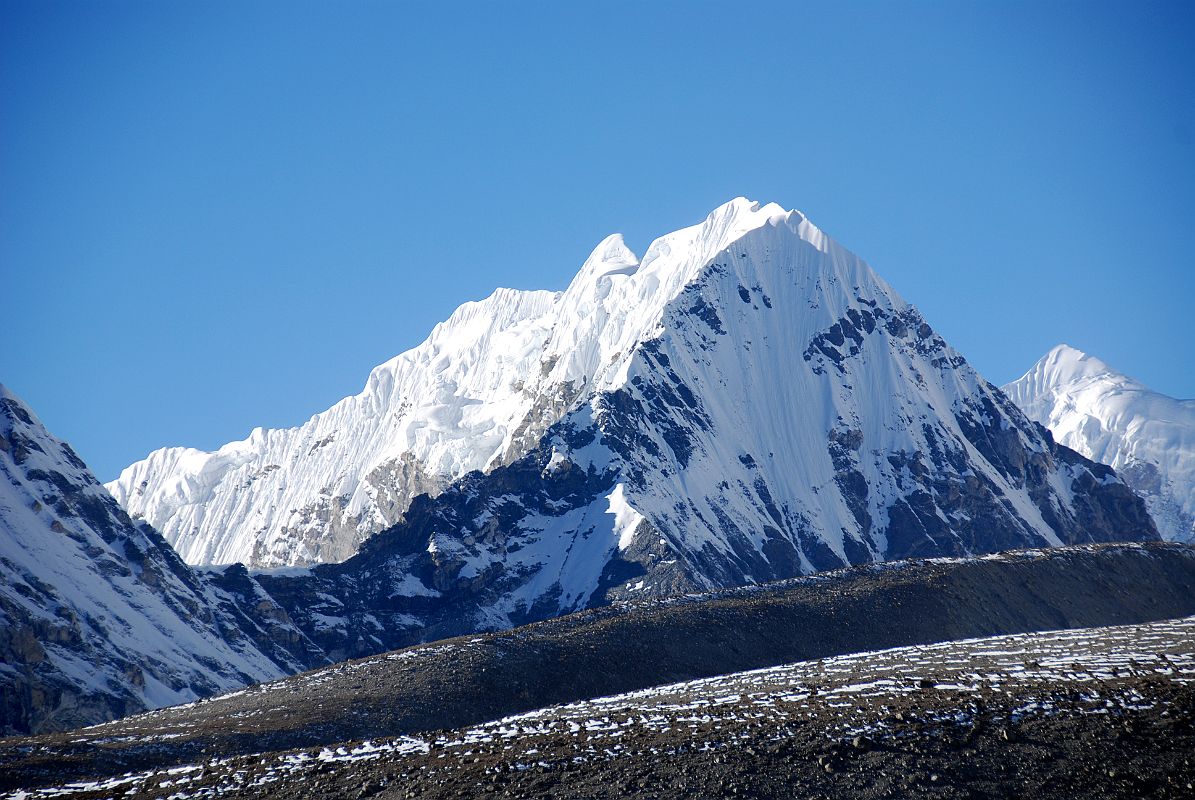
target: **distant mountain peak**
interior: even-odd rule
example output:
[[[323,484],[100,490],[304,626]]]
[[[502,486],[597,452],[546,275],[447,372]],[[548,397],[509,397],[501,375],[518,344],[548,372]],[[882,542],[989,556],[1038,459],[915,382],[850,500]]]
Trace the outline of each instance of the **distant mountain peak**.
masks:
[[[1061,443],[1097,461],[1111,465],[1142,496],[1164,538],[1180,541],[1195,541],[1195,403],[1170,398],[1121,373],[1098,358],[1063,343],[1051,349],[1024,376],[1002,388],[1029,417],[1048,428]]]
[[[1116,370],[1102,360],[1068,344],[1062,343],[1052,348],[1030,369],[1022,379],[1033,376],[1035,380],[1043,380],[1051,385],[1060,385],[1080,379],[1106,376],[1119,382],[1140,385],[1132,379]]]

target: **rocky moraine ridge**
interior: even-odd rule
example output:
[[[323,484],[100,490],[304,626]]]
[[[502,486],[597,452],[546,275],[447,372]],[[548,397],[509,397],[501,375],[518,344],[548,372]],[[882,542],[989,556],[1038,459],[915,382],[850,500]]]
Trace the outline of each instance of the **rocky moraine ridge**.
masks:
[[[216,698],[76,731],[0,742],[0,789],[33,791],[33,796],[322,796],[447,797],[477,794],[504,796],[720,796],[791,797],[795,791],[838,796],[980,795],[1129,796],[1145,788],[1179,798],[1188,775],[1195,654],[1188,612],[1195,610],[1195,550],[1182,544],[1076,546],[965,559],[934,559],[865,566],[771,584],[685,597],[620,603],[499,633],[462,637],[331,666]],[[1113,773],[1100,754],[1117,756]]]
[[[1195,619],[1150,624],[980,639],[859,654],[725,676],[539,710],[483,724],[390,739],[347,742],[333,746],[227,758],[51,788],[30,797],[80,798],[323,798],[586,798],[680,800],[697,796],[786,800],[795,796],[857,800],[1035,797],[1183,800],[1195,792],[1195,652]]]

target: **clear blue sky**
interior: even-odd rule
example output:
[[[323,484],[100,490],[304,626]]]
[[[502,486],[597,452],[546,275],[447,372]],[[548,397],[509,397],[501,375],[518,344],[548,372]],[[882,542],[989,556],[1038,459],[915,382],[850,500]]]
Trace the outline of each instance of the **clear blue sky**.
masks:
[[[15,2],[0,2],[0,376],[107,480],[155,447],[176,444],[212,448],[261,426],[292,426],[362,387],[370,367],[417,343],[457,305],[502,286],[560,289],[603,235],[620,230],[640,253],[652,237],[695,221],[736,194],[797,208],[870,262],[994,383],[1015,378],[1056,342],[1069,341],[1168,394],[1195,397],[1195,3],[605,3]]]

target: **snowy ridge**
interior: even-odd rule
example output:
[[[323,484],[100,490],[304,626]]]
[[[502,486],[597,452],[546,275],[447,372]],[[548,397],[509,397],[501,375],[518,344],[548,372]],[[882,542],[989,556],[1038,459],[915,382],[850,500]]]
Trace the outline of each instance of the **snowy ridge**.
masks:
[[[1110,470],[1056,444],[958,354],[869,266],[795,212],[738,198],[697,225],[660,237],[638,259],[616,235],[602,241],[563,294],[500,291],[485,301],[464,306],[423,344],[373,371],[365,391],[294,430],[261,432],[206,459],[235,465],[211,476],[193,465],[158,474],[151,461],[132,466],[111,489],[127,508],[162,525],[193,559],[245,558],[259,566],[335,560],[302,574],[260,576],[261,582],[308,636],[334,659],[480,630],[500,629],[611,601],[757,583],[860,563],[921,556],[963,556],[1016,548],[1158,537],[1143,504]]]
[[[481,629],[498,629],[617,600],[764,582],[852,564],[909,557],[971,555],[1021,547],[1157,538],[1143,505],[1111,470],[1054,443],[997,389],[987,382],[863,261],[825,236],[798,214],[736,201],[701,224],[657,240],[637,266],[615,238],[606,240],[559,302],[573,310],[552,329],[540,375],[525,378],[536,400],[505,455],[410,504],[402,522],[372,537],[345,563],[318,566],[307,577],[261,579],[310,636],[334,656],[356,655]]]
[[[1164,539],[1195,542],[1195,400],[1177,400],[1161,394],[1118,372],[1099,359],[1064,344],[1056,346],[1022,377],[1003,388],[1028,416],[1048,428],[1056,440],[1094,460],[1112,466],[1143,498]]]
[[[58,728],[91,723],[143,709],[169,705],[293,672],[310,665],[274,642],[306,641],[276,605],[247,575],[217,573],[201,578],[183,564],[156,532],[134,525],[68,446],[51,436],[27,407],[0,384],[0,669],[3,706],[0,710],[0,732]],[[235,608],[244,603],[274,617],[267,631]]]
[[[587,396],[623,385],[634,345],[658,334],[664,308],[715,254],[746,232],[770,223],[782,225],[819,248],[827,246],[827,238],[800,214],[739,198],[715,210],[704,222],[653,241],[641,262],[615,234],[599,244],[564,293],[499,290],[485,300],[464,304],[423,343],[374,369],[362,393],[344,400],[295,429],[254,430],[248,438],[208,453],[188,448],[165,448],[126,468],[107,488],[129,513],[159,528],[187,562],[195,564],[244,562],[252,566],[298,565],[349,558],[365,537],[399,520],[413,496],[435,491],[471,470],[490,468],[525,454],[549,425]]]
[[[500,289],[484,300],[464,304],[421,345],[372,370],[362,394],[347,398],[296,429],[255,429],[248,438],[209,453],[187,448],[166,448],[125,469],[107,488],[130,513],[158,527],[186,561],[197,564],[242,562],[258,566],[294,565],[321,560],[340,560],[352,554],[363,537],[398,518],[411,494],[434,489],[445,479],[482,466],[500,449],[507,429],[523,405],[513,377],[531,368],[547,330],[545,315],[557,297],[552,293]]]

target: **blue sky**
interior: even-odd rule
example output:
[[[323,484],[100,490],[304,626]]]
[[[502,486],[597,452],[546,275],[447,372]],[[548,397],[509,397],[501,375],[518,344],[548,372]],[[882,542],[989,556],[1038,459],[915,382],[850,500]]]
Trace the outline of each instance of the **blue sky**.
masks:
[[[604,235],[620,230],[640,253],[655,235],[695,222],[737,194],[799,208],[835,238],[864,257],[993,382],[1012,380],[1060,340],[1086,350],[1169,395],[1195,397],[1195,96],[1195,14],[1190,3],[520,3],[2,2],[0,6],[0,376],[106,480],[153,448],[177,443],[210,449],[263,426],[292,426],[362,387],[370,367],[417,343],[458,304],[502,286],[561,289]]]

